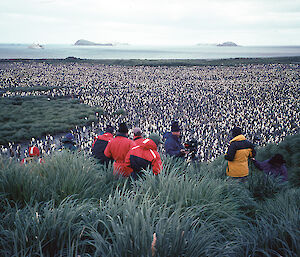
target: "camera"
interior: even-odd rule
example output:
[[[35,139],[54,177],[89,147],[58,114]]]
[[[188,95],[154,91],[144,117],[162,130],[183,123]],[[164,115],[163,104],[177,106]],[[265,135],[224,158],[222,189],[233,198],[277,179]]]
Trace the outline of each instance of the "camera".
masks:
[[[198,143],[195,139],[191,139],[193,140],[190,140],[184,144],[185,148],[188,151],[188,155],[186,157],[188,160],[194,162],[198,160],[197,154],[198,148]]]
[[[198,143],[195,139],[191,139],[193,140],[190,140],[184,144],[185,148],[190,152],[197,152],[198,144]]]

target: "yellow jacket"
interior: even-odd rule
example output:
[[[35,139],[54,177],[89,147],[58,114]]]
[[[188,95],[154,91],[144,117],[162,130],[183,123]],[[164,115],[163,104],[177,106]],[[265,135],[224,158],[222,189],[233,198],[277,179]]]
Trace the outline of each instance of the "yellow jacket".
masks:
[[[255,156],[255,152],[254,145],[250,142],[242,135],[238,135],[232,139],[226,155],[225,154],[225,159],[228,160],[228,166],[226,170],[226,174],[229,176],[234,177],[243,177],[248,176],[249,172],[248,163],[248,159],[249,157],[253,157]]]

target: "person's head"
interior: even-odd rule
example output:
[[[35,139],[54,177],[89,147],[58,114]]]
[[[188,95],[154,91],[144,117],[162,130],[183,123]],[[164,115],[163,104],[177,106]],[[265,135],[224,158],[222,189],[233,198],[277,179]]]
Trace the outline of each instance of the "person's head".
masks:
[[[135,127],[133,131],[134,136],[141,136],[142,134],[142,132],[140,128],[136,127]]]
[[[157,146],[162,143],[160,136],[154,133],[151,133],[149,137],[149,139],[153,140]]]
[[[181,129],[180,129],[178,121],[173,121],[171,125],[171,130],[172,134],[176,136],[180,136]]]
[[[106,129],[105,130],[106,133],[109,133],[113,134],[114,132],[114,127],[110,125],[107,125]]]
[[[128,134],[128,128],[126,124],[127,123],[121,123],[119,124],[119,128],[118,132],[122,134]]]
[[[29,150],[29,156],[32,157],[37,156],[37,158],[40,154],[40,152],[38,148],[39,147],[34,146],[32,147],[30,147]]]
[[[233,138],[237,136],[242,134],[242,132],[241,128],[237,127],[235,127],[231,130],[231,134]]]
[[[281,166],[286,163],[286,162],[281,154],[276,154],[268,161],[271,165],[276,166]]]
[[[72,133],[68,133],[67,135],[66,133],[65,139],[67,139],[69,141],[73,141],[74,139],[74,137]]]

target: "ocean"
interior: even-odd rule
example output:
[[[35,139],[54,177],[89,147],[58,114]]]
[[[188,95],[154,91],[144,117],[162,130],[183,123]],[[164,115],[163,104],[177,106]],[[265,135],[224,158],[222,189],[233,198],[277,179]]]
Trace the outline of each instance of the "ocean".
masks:
[[[0,44],[0,59],[63,59],[69,57],[74,57],[86,59],[214,59],[237,58],[248,58],[271,57],[281,57],[300,56],[300,46],[250,46],[228,47],[221,47],[210,45],[180,46],[138,46],[128,45],[106,46],[86,46],[64,45],[44,45],[44,49],[31,49],[27,47],[30,45],[20,44]]]

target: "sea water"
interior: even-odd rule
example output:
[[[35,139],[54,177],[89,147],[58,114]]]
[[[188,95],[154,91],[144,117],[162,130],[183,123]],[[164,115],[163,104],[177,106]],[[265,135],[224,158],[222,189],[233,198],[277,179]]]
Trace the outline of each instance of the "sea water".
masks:
[[[184,46],[141,46],[127,45],[105,46],[86,46],[64,45],[44,45],[44,49],[31,49],[27,47],[30,45],[20,44],[0,44],[0,59],[50,59],[54,58],[63,59],[69,57],[74,57],[86,59],[212,59],[235,58],[248,58],[271,57],[281,57],[300,56],[300,46],[251,46],[223,47],[210,45]]]

